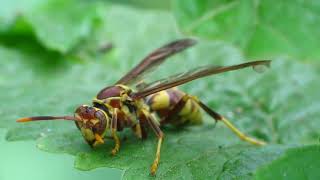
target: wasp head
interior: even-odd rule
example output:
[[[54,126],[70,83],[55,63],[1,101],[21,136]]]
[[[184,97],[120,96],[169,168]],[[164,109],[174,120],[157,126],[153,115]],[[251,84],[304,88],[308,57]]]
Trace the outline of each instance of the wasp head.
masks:
[[[101,110],[97,108],[88,106],[87,105],[83,105],[79,107],[76,110],[74,115],[77,120],[78,121],[75,121],[76,125],[81,132],[83,137],[90,146],[93,147],[104,143],[104,142],[103,138],[105,133],[108,128],[109,122],[109,118],[104,111]]]
[[[17,122],[27,122],[36,121],[59,120],[66,120],[75,121],[76,125],[81,132],[84,138],[91,147],[94,147],[100,144],[103,144],[104,142],[103,138],[108,128],[110,123],[109,118],[106,113],[102,110],[98,108],[86,106],[87,105],[82,105],[76,109],[74,116],[40,116],[26,117],[18,119]]]

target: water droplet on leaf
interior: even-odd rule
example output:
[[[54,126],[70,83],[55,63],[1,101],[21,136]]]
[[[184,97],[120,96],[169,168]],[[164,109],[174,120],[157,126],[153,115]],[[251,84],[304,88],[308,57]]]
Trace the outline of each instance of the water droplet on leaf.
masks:
[[[257,65],[253,66],[253,68],[256,72],[261,73],[265,72],[269,66],[271,64],[264,64],[262,65]]]

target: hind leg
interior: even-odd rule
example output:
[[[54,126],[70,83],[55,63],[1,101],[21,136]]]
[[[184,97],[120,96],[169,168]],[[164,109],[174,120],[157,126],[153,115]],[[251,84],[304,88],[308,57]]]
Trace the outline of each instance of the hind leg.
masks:
[[[190,97],[192,98],[197,102],[204,111],[217,121],[221,121],[233,132],[242,140],[250,143],[256,145],[265,145],[266,143],[266,142],[255,139],[250,137],[246,135],[237,128],[226,118],[213,110],[203,103],[198,99],[194,97]]]
[[[167,115],[168,116],[163,117],[160,122],[163,123],[168,123],[172,120],[171,119],[170,117],[174,117],[175,115],[181,111],[188,101],[189,100],[191,100],[196,103],[208,114],[218,122],[220,121],[222,122],[233,132],[242,140],[250,143],[256,145],[265,145],[266,143],[262,141],[258,140],[257,140],[246,135],[237,128],[226,118],[213,110],[203,103],[197,98],[196,97],[185,94],[181,99]]]

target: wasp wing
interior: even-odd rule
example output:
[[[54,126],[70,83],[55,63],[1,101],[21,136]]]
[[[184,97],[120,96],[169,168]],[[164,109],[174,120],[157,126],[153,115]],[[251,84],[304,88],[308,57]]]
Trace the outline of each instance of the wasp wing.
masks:
[[[196,41],[192,39],[182,39],[175,41],[165,45],[157,49],[151,53],[146,57],[136,66],[129,72],[119,80],[116,84],[125,84],[123,85],[133,84],[137,82],[142,79],[143,76],[164,62],[168,57],[180,52],[196,43]]]
[[[256,61],[248,62],[236,65],[228,66],[209,66],[199,67],[191,70],[184,73],[177,74],[164,79],[160,80],[147,84],[145,84],[141,90],[135,93],[131,93],[131,97],[135,99],[142,98],[160,91],[184,84],[193,80],[208,76],[210,75],[222,73],[224,72],[236,70],[248,67],[253,67],[256,71],[257,67],[264,66],[269,66],[271,61],[269,60],[262,60],[260,61]]]

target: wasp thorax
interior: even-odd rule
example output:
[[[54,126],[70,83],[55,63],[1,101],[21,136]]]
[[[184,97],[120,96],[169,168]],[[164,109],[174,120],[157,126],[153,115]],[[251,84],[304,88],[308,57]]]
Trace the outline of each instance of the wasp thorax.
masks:
[[[83,105],[79,107],[78,107],[76,111],[75,112],[75,118],[79,120],[75,122],[78,128],[81,132],[84,138],[88,143],[91,146],[95,146],[103,143],[103,137],[107,128],[109,122],[108,117],[105,112],[104,112],[100,109],[93,107]]]

